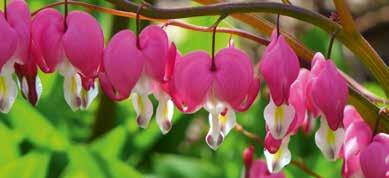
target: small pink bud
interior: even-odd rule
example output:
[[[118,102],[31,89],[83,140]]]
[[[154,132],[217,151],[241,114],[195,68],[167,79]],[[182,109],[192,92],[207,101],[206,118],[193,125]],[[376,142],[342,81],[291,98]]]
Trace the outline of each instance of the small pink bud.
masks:
[[[253,162],[254,150],[255,149],[253,145],[250,145],[250,146],[246,148],[243,152],[243,159],[246,169],[246,170],[250,169],[251,166]]]

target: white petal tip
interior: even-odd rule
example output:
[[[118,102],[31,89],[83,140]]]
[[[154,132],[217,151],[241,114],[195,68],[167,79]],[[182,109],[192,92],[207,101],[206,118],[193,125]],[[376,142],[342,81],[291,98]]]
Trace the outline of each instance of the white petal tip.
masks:
[[[172,127],[172,123],[168,120],[166,119],[162,124],[160,127],[162,134],[165,135],[170,131]]]
[[[149,123],[148,119],[145,119],[147,118],[141,116],[137,116],[136,120],[139,127],[144,128],[142,129],[146,129],[148,127]]]
[[[217,150],[220,145],[223,141],[224,140],[224,136],[221,134],[218,135],[217,138],[215,138],[210,134],[209,133],[206,137],[206,141],[209,147],[214,150]]]

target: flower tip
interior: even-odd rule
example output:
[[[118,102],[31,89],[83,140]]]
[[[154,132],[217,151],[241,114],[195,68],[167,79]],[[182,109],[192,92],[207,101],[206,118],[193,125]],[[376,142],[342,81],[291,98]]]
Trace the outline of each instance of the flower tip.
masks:
[[[144,128],[142,129],[146,129],[148,127],[148,123],[149,123],[147,119],[141,116],[137,116],[136,120],[139,127]]]
[[[217,137],[217,138],[214,137],[210,134],[209,133],[206,137],[206,141],[209,147],[214,150],[217,150],[220,145],[223,141],[224,140],[224,136],[220,133]]]
[[[160,129],[161,129],[162,134],[165,135],[170,132],[171,128],[172,128],[172,124],[170,120],[166,119],[165,119]]]

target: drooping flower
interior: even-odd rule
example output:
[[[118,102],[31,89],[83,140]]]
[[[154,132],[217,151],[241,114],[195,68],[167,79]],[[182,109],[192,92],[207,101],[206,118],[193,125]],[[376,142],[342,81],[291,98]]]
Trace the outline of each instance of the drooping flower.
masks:
[[[253,159],[254,157],[254,148],[255,147],[251,146],[247,148],[246,148],[243,153],[243,158],[245,166],[244,173],[243,171],[242,178],[249,178],[285,178],[285,176],[283,172],[275,173],[274,174],[269,171],[266,165],[265,161],[258,159],[254,161]]]
[[[384,133],[380,133],[380,134],[375,135],[372,142],[367,146],[367,148],[362,151],[360,157],[360,162],[361,168],[363,173],[366,178],[374,178],[381,177],[385,178],[389,176],[389,135]]]
[[[250,170],[250,174],[249,178],[285,178],[285,176],[283,172],[273,173],[269,172],[267,166],[266,168],[266,163],[262,160],[255,160]]]
[[[170,89],[173,100],[177,107],[182,111],[186,113],[193,113],[203,107],[209,112],[210,129],[206,137],[206,142],[212,149],[216,149],[222,142],[235,123],[235,111],[245,111],[252,104],[257,95],[259,88],[259,80],[254,77],[253,67],[248,56],[243,52],[231,46],[223,49],[216,54],[214,60],[216,66],[216,70],[211,70],[212,58],[206,52],[198,51],[190,53],[182,57],[177,61],[170,85]]]
[[[57,10],[48,8],[38,13],[35,17],[32,24],[32,35],[33,45],[39,55],[38,64],[42,71],[49,73],[54,72],[57,68],[59,73],[64,76],[64,93],[66,101],[72,110],[84,109],[88,108],[92,101],[97,95],[98,91],[95,82],[102,60],[104,45],[104,38],[102,30],[96,19],[87,13],[78,11],[74,11],[70,12],[66,19],[66,29],[65,27],[64,18]]]
[[[264,153],[266,160],[266,164],[269,171],[269,172],[273,173],[277,173],[281,171],[283,167],[284,167],[290,163],[291,159],[291,153],[288,148],[289,141],[290,137],[288,136],[284,138],[283,137],[281,144],[278,149],[275,153],[271,153],[270,151],[266,149],[265,148]]]
[[[268,87],[269,87],[271,96],[269,104],[265,107],[264,115],[267,127],[274,138],[281,139],[286,135],[287,131],[295,116],[295,109],[288,101],[290,94],[290,87],[298,76],[299,70],[299,60],[291,47],[287,43],[284,37],[278,34],[275,29],[272,34],[271,43],[267,47],[262,57],[260,65],[260,70]]]
[[[315,115],[321,114],[321,122],[319,130],[315,133],[315,140],[317,145],[328,160],[335,160],[338,158],[340,149],[344,135],[344,130],[342,127],[343,111],[347,102],[348,93],[347,84],[338,71],[334,63],[330,60],[325,60],[324,56],[320,53],[316,53],[312,62],[311,79],[308,84],[307,89],[307,93],[311,111],[316,111]]]
[[[164,30],[160,27],[154,25],[150,25],[143,30],[139,37],[140,48],[138,49],[136,36],[131,32],[127,30],[122,31],[114,36],[104,53],[103,71],[99,76],[102,87],[106,94],[113,100],[122,100],[128,98],[133,90],[132,102],[137,114],[137,122],[140,127],[146,128],[153,114],[153,106],[148,96],[153,93],[159,102],[156,114],[156,120],[163,134],[166,134],[172,127],[171,121],[173,116],[174,106],[168,94],[168,89],[167,84],[173,72],[177,51],[173,43],[169,46],[168,38]]]
[[[354,107],[349,105],[345,107],[344,113],[344,117],[343,121],[345,128],[345,137],[343,145],[343,154],[344,160],[342,169],[342,173],[343,177],[347,178],[358,177],[364,177],[360,164],[360,154],[369,144],[371,140],[372,136],[372,132],[370,128],[362,119],[362,118]]]
[[[31,50],[30,46],[31,42],[30,12],[27,5],[24,0],[14,0],[7,5],[7,14],[0,13],[0,40],[1,38],[0,50],[0,111],[6,113],[10,110],[17,96],[17,86],[11,75],[15,72],[14,65],[18,66],[22,66],[25,68],[32,68],[36,67],[31,55]],[[36,73],[32,70],[25,70],[22,74],[17,66],[17,71],[21,79],[21,84],[24,95],[33,95],[37,97],[27,97],[32,104],[36,104],[40,94],[39,87],[29,86],[32,85],[26,81],[34,81],[33,85],[40,86],[40,81]]]

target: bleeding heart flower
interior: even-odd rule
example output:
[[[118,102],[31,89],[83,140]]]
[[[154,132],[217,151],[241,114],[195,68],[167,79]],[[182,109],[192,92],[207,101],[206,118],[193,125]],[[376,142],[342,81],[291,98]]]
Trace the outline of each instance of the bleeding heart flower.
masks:
[[[346,82],[337,70],[335,64],[330,60],[324,60],[324,58],[319,52],[314,56],[313,68],[320,68],[317,71],[312,68],[312,78],[310,82],[309,94],[312,96],[313,103],[320,111],[323,114],[332,130],[335,130],[341,126],[342,126],[343,112],[345,106],[347,102],[348,95],[348,91]],[[320,67],[315,67],[317,65]]]
[[[295,116],[295,109],[288,101],[290,93],[290,88],[292,84],[298,76],[299,72],[299,61],[296,54],[288,44],[283,36],[278,34],[276,30],[273,30],[271,42],[267,47],[262,57],[260,65],[260,70],[268,87],[269,87],[271,96],[269,104],[266,106],[264,114],[266,124],[274,138],[281,139],[286,135],[287,131]]]
[[[288,136],[284,138],[283,138],[278,150],[274,153],[272,153],[268,150],[266,149],[265,148],[264,153],[266,160],[267,167],[271,174],[272,173],[277,173],[282,170],[282,168],[289,164],[291,160],[291,153],[288,148],[289,141],[290,137]]]
[[[345,107],[344,113],[344,117],[343,121],[345,128],[345,137],[343,145],[343,153],[344,161],[343,165],[342,172],[343,177],[364,177],[360,165],[360,154],[369,144],[372,138],[372,132],[369,126],[364,122],[362,118],[354,107],[349,105]]]
[[[324,56],[320,53],[316,53],[312,62],[311,79],[308,84],[307,90],[309,109],[315,115],[321,114],[321,124],[319,129],[315,135],[315,140],[317,145],[328,160],[337,160],[344,135],[344,130],[342,127],[343,111],[347,102],[348,94],[347,84],[338,71],[334,63],[329,60],[325,60]]]
[[[15,0],[8,4],[7,8],[8,10],[6,15],[7,19],[6,19],[4,14],[0,11],[0,40],[1,38],[0,50],[0,111],[6,114],[10,110],[16,98],[17,94],[17,86],[15,82],[12,77],[15,70],[14,68],[14,64],[18,63],[18,65],[34,65],[30,59],[30,35],[31,31],[30,26],[30,13],[27,5],[24,0]],[[36,74],[30,73],[29,73],[35,80]],[[37,102],[32,101],[33,105]]]
[[[98,74],[103,56],[104,42],[104,38],[102,30],[99,24],[92,16],[87,13],[78,11],[74,11],[69,14],[66,19],[66,27],[65,29],[64,18],[56,9],[45,9],[37,14],[32,23],[32,34],[33,46],[36,50],[39,57],[37,60],[40,67],[43,71],[49,73],[54,72],[56,68],[64,77],[64,93],[66,102],[68,103],[72,110],[84,109],[88,108],[92,101],[97,96],[98,90],[94,81]]]
[[[190,53],[182,57],[177,61],[170,85],[171,94],[176,105],[181,111],[188,113],[192,113],[203,107],[209,112],[210,128],[206,138],[206,142],[212,149],[216,149],[222,142],[224,138],[235,124],[235,111],[245,111],[252,104],[257,95],[259,88],[259,80],[254,77],[252,65],[248,56],[243,52],[231,46],[220,51],[215,55],[215,60],[216,70],[211,69],[212,58],[206,52],[198,51]]]
[[[297,78],[292,84],[290,87],[290,94],[288,100],[289,104],[293,106],[294,107],[296,112],[293,120],[289,127],[288,132],[288,134],[293,134],[297,132],[299,127],[302,126],[303,122],[308,118],[308,115],[306,103],[306,90],[308,83],[310,79],[310,71],[301,68],[299,74]]]
[[[367,148],[362,151],[360,157],[360,163],[362,170],[362,171],[366,178],[379,178],[377,177],[387,178],[389,175],[389,135],[384,133],[379,133],[381,134],[377,134]]]
[[[133,90],[132,102],[137,114],[137,122],[140,127],[146,128],[153,114],[153,106],[148,96],[153,93],[159,102],[156,114],[156,120],[163,134],[166,134],[172,128],[171,120],[173,116],[174,106],[168,94],[168,88],[167,83],[170,79],[174,68],[177,50],[173,43],[169,46],[168,38],[165,32],[162,28],[155,25],[152,25],[145,28],[141,33],[139,37],[140,43],[140,49],[138,49],[136,36],[131,31],[127,30],[122,31],[116,34],[112,39],[104,53],[103,70],[99,76],[102,87],[105,93],[113,100],[123,100],[129,97]]]
[[[285,178],[284,172],[274,173],[269,172],[268,167],[267,169],[266,164],[263,160],[259,160],[259,158],[257,161],[256,159],[250,169],[249,178]]]

